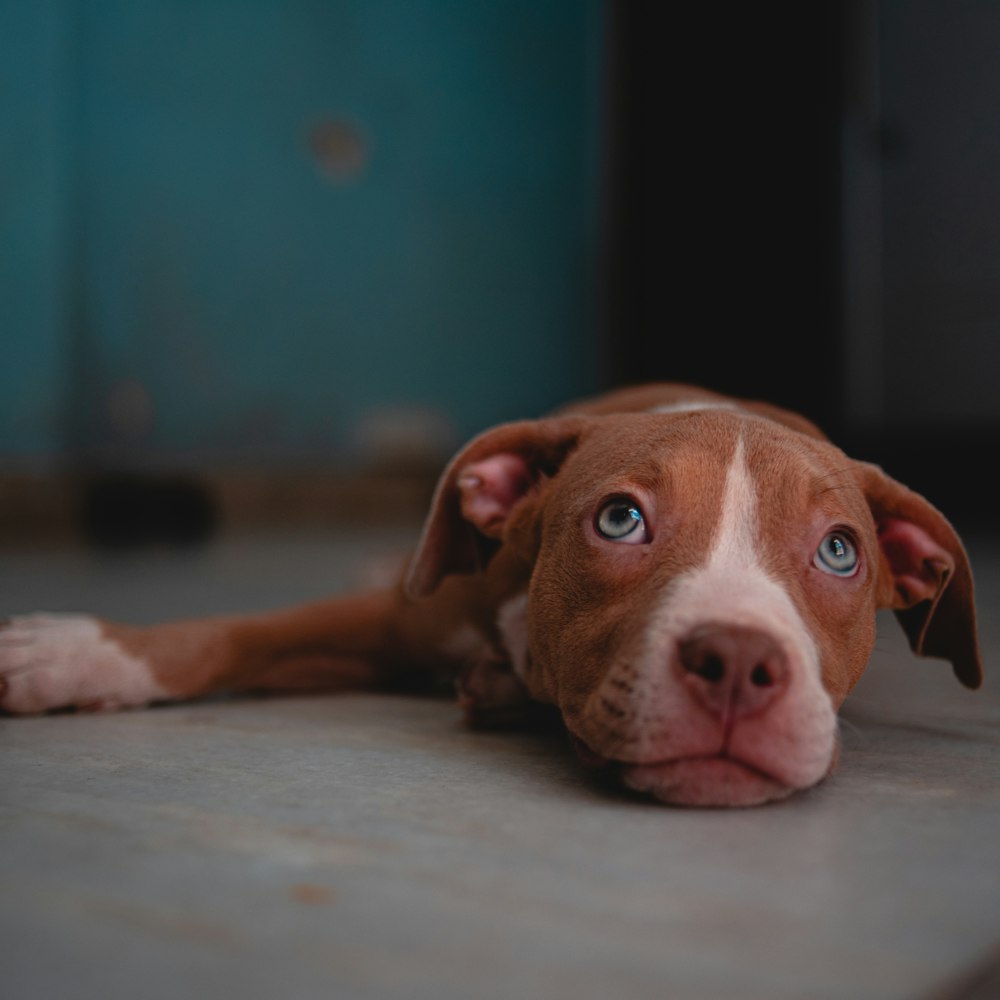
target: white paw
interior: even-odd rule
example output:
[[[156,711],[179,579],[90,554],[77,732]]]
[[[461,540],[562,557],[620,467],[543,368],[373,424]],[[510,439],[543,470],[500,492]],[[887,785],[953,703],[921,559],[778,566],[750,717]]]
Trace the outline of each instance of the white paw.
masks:
[[[104,710],[144,704],[164,696],[145,661],[129,653],[117,642],[107,636],[101,623],[92,617],[81,615],[40,615],[13,617],[0,627],[0,708],[16,714],[29,714],[69,706],[90,710]]]

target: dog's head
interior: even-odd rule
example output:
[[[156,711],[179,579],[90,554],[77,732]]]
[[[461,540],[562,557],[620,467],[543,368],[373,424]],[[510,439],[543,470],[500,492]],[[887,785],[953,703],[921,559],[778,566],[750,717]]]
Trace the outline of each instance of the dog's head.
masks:
[[[442,478],[407,582],[411,595],[427,595],[446,574],[484,571],[498,552],[523,563],[530,578],[526,595],[501,609],[514,632],[521,613],[524,640],[510,643],[514,667],[533,698],[557,705],[584,760],[615,765],[627,785],[673,804],[748,805],[782,797],[815,784],[831,770],[836,754],[836,712],[866,666],[874,644],[877,609],[893,608],[915,653],[949,659],[960,682],[974,688],[981,682],[971,571],[964,547],[949,523],[931,504],[872,465],[852,460],[820,436],[741,408],[716,407],[680,412],[569,416],[502,426],[477,438],[453,460]]]

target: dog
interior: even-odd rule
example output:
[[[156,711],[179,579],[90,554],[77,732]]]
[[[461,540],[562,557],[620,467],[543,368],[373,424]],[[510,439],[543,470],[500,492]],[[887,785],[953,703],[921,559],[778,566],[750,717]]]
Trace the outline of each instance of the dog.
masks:
[[[471,726],[503,725],[540,703],[556,709],[583,764],[615,775],[629,788],[675,806],[749,806],[783,798],[818,784],[838,763],[837,711],[863,672],[873,649],[878,609],[893,609],[915,654],[949,660],[960,683],[975,689],[982,681],[971,567],[961,539],[939,510],[872,464],[851,459],[805,417],[763,402],[730,398],[701,387],[659,382],[567,405],[543,419],[505,423],[474,438],[450,461],[439,480],[416,548],[397,584],[272,614],[196,620],[136,628],[79,615],[15,616],[0,629],[0,708],[15,715],[68,707],[93,710],[132,707],[217,692],[373,688],[447,670],[456,678],[459,704]]]

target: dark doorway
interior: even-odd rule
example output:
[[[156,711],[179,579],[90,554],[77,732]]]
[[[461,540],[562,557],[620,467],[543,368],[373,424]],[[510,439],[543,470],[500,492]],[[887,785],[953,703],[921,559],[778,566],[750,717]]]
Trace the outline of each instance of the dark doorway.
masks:
[[[609,145],[604,371],[608,386],[651,378],[692,382],[740,395],[764,398],[803,411],[832,434],[841,423],[838,262],[839,169],[838,134],[842,85],[842,13],[836,4],[739,5],[671,4],[615,0],[609,5]]]

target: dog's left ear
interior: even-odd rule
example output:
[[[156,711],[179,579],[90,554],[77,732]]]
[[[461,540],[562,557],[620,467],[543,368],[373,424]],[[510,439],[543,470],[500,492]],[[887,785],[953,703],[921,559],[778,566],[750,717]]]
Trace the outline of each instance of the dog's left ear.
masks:
[[[976,623],[973,579],[969,560],[963,544],[946,518],[927,500],[886,475],[878,466],[857,462],[857,470],[876,525],[881,553],[881,562],[878,586],[878,607],[893,609],[905,632],[915,654],[950,660],[957,678],[968,688],[979,688],[983,678]]]
[[[454,573],[473,573],[483,570],[498,547],[513,510],[547,477],[555,475],[566,456],[575,447],[587,418],[570,417],[504,424],[476,437],[452,459],[438,482],[423,533],[404,580],[405,594],[414,599],[432,594],[444,576]]]

